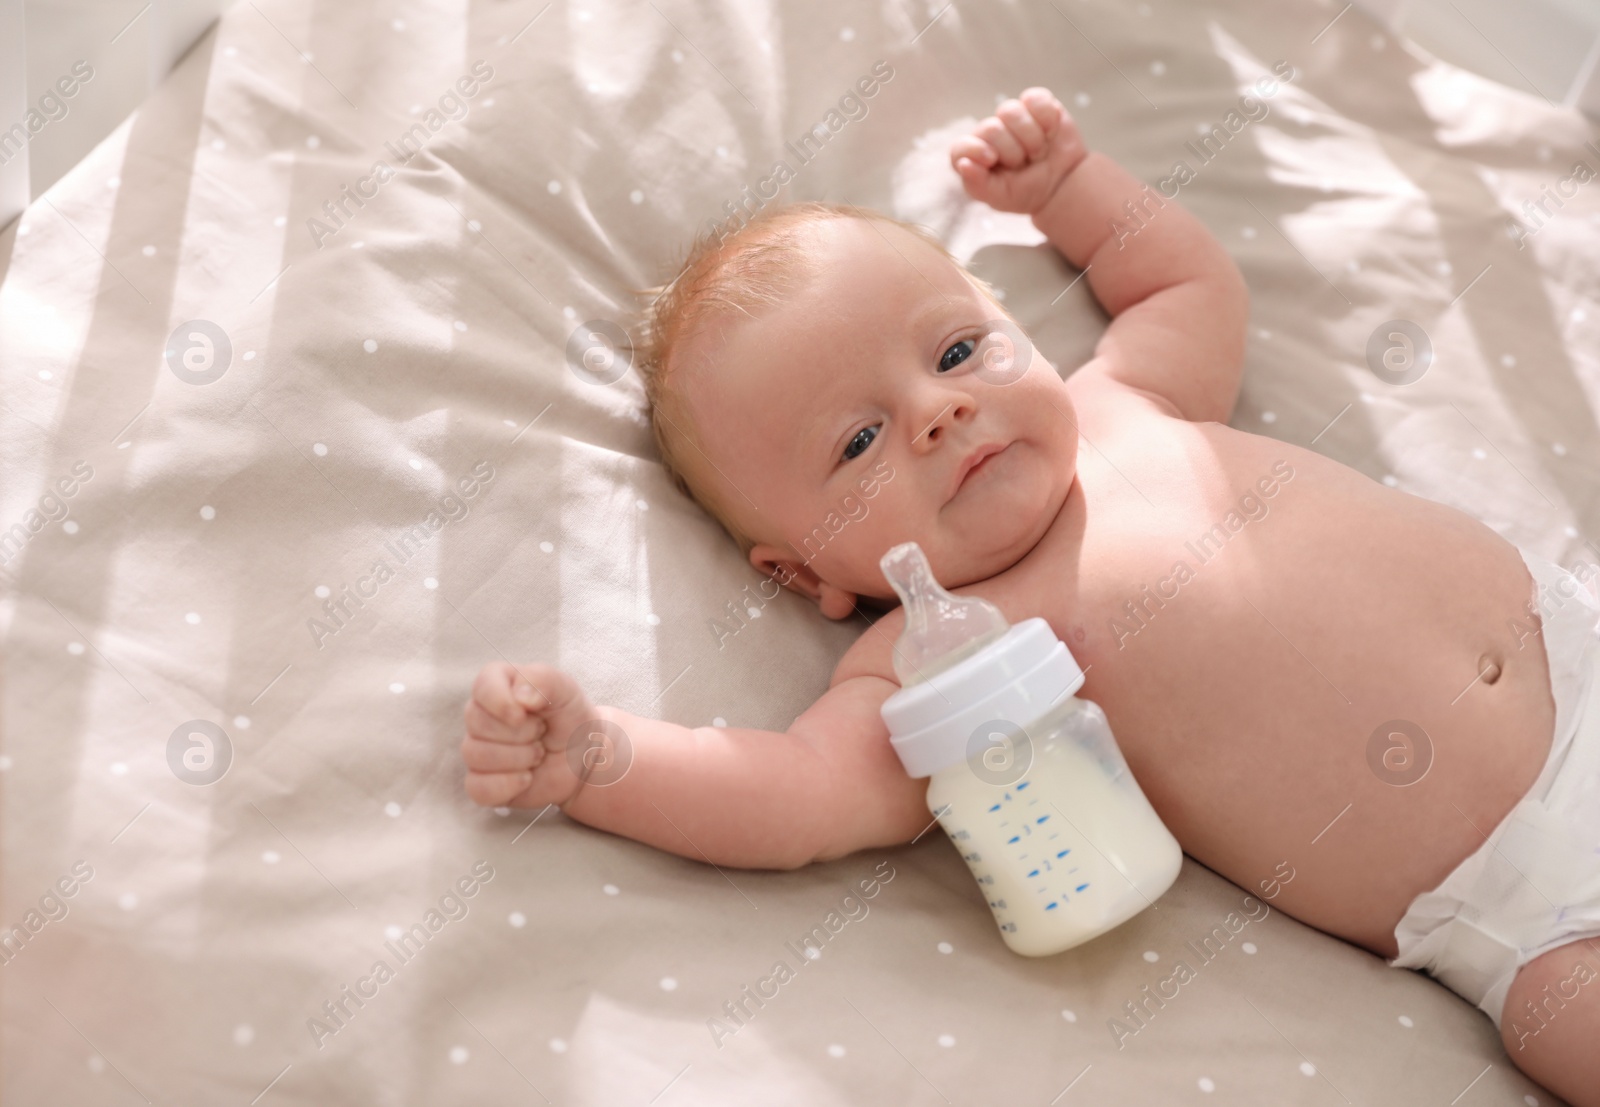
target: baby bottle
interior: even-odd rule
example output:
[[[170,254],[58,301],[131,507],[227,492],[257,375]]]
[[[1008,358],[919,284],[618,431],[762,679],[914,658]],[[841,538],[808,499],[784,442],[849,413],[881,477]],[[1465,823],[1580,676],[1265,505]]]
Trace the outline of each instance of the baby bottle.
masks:
[[[1099,706],[1072,695],[1084,684],[1083,672],[1044,618],[1034,617],[1010,627],[997,607],[977,597],[954,597],[938,584],[919,545],[904,542],[885,553],[879,565],[904,604],[905,622],[893,659],[902,686],[880,708],[894,748],[911,778],[929,777],[927,805],[959,849],[989,903],[1006,944],[1016,953],[1035,957],[1057,953],[1097,937],[1144,909],[1169,888],[1180,870],[1182,851],[1131,775]]]

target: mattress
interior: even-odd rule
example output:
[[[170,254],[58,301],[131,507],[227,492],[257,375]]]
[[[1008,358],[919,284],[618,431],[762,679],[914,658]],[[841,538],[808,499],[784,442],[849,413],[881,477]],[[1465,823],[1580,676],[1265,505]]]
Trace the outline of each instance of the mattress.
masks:
[[[784,728],[816,698],[861,626],[830,623],[796,595],[754,598],[759,578],[707,514],[675,492],[654,455],[636,371],[583,360],[584,335],[629,323],[641,289],[671,277],[691,238],[738,205],[821,199],[869,205],[928,226],[992,283],[1062,374],[1086,360],[1106,317],[1028,221],[967,202],[945,156],[949,140],[1030,83],[1057,91],[1090,141],[1153,185],[1169,180],[1237,258],[1253,293],[1247,366],[1234,426],[1315,448],[1379,481],[1470,511],[1511,540],[1566,564],[1596,555],[1599,187],[1574,179],[1573,164],[1600,165],[1593,126],[1573,111],[1443,64],[1333,2],[883,4],[526,2],[351,5],[262,0],[232,6],[133,116],[0,235],[0,493],[3,773],[3,1097],[7,1103],[549,1104],[1332,1103],[1555,1103],[1511,1065],[1485,1016],[1432,981],[1302,925],[1191,860],[1156,908],[1074,952],[1037,960],[1010,954],[960,856],[942,835],[788,872],[715,869],[542,812],[477,809],[462,792],[461,712],[474,673],[492,659],[557,663],[598,701],[682,723]],[[1228,939],[1173,993],[1171,966],[1219,928]],[[1290,74],[1272,96],[1240,100],[1282,62]],[[1418,328],[1396,367],[1396,319]],[[767,197],[778,161],[793,177]]]

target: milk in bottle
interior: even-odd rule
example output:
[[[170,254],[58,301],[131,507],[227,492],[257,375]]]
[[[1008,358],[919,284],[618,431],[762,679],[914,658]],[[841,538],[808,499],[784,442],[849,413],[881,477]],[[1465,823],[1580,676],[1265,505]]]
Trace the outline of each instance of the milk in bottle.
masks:
[[[1041,617],[1009,626],[996,606],[976,597],[955,597],[938,585],[918,544],[905,542],[887,552],[879,564],[905,606],[905,622],[893,659],[902,686],[880,708],[894,747],[911,777],[930,777],[926,801],[980,884],[1008,947],[1030,957],[1058,953],[1104,933],[1151,904],[1177,879],[1182,851],[1133,779],[1098,705],[1073,696],[1085,678],[1068,650]]]

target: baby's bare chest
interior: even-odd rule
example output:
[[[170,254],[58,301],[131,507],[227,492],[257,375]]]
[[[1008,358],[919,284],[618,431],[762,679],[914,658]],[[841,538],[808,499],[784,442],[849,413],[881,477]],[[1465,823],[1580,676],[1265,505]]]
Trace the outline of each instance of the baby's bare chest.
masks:
[[[1304,449],[1211,426],[1139,457],[1082,454],[1079,473],[1081,500],[1025,560],[992,581],[969,589],[998,603],[1012,621],[1038,614],[1048,620],[1087,672],[1082,695],[1101,703],[1140,784],[1189,853],[1251,890],[1287,865],[1298,874],[1276,903],[1306,921],[1381,951],[1410,898],[1441,880],[1529,787],[1543,760],[1554,720],[1542,643],[1518,634],[1512,620],[1527,621],[1530,583],[1517,550],[1473,519],[1442,505],[1404,495]]]

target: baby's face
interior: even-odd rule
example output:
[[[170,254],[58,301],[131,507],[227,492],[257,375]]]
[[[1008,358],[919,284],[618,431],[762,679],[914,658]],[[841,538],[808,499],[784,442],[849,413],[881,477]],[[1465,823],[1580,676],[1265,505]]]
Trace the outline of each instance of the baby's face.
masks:
[[[683,397],[706,451],[690,461],[720,486],[737,522],[757,541],[750,560],[766,574],[788,568],[796,588],[818,599],[826,616],[843,619],[856,595],[895,600],[877,562],[893,544],[918,541],[941,584],[949,588],[987,579],[1014,564],[1043,536],[1067,497],[1075,477],[1077,418],[1064,384],[1052,366],[1025,341],[1020,362],[1011,360],[1012,343],[991,326],[1001,311],[931,246],[894,226],[851,219],[826,221],[813,227],[818,273],[800,292],[756,316],[737,315],[693,340]],[[1002,449],[964,479],[968,461],[981,448]]]

